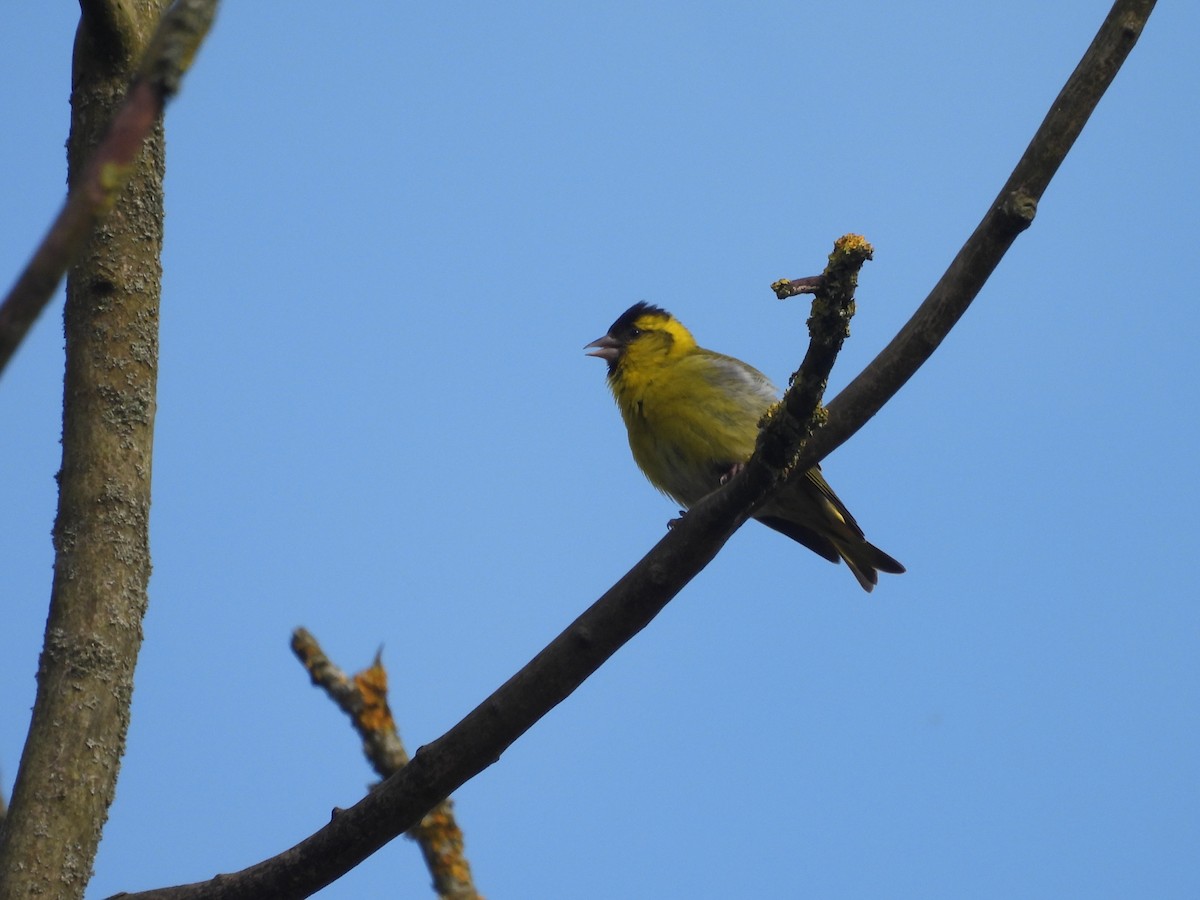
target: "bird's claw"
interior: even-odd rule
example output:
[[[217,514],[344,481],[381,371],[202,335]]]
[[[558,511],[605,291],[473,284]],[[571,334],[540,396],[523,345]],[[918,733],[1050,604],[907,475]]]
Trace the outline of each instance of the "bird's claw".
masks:
[[[732,465],[729,470],[720,476],[719,484],[723,486],[738,474],[745,468],[745,464],[743,462],[739,462]]]

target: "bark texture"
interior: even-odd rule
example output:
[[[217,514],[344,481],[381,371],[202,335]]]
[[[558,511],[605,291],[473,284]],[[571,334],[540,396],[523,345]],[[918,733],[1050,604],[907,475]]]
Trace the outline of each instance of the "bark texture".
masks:
[[[65,314],[66,362],[64,385],[63,459],[54,539],[56,554],[53,587],[32,720],[0,842],[0,898],[82,897],[113,796],[127,732],[134,667],[141,644],[150,562],[148,539],[152,447],[157,369],[163,202],[164,141],[160,122],[147,142],[128,185],[68,273]],[[137,59],[165,4],[158,0],[84,2],[73,65],[71,133],[68,145],[69,181],[77,178],[128,88]]]

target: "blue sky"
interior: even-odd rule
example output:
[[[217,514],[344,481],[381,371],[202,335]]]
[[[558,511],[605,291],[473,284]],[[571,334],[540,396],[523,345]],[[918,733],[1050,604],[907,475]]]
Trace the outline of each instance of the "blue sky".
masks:
[[[542,647],[653,544],[675,511],[635,470],[599,364],[580,350],[636,299],[671,308],[706,346],[742,357],[783,383],[804,352],[806,306],[775,301],[767,286],[778,277],[816,274],[836,237],[856,230],[877,247],[862,276],[854,331],[833,374],[834,391],[856,374],[911,314],[985,210],[1107,11],[1107,2],[999,4],[433,4],[228,4],[168,117],[167,229],[152,527],[154,575],[125,766],[88,897],[211,877],[289,847],[360,796],[372,778],[346,721],[309,683],[287,648],[291,629],[306,625],[343,667],[361,668],[383,644],[397,718],[411,750],[441,734]],[[825,463],[826,475],[874,541],[909,567],[865,596],[849,574],[760,526],[748,525],[647,630],[456,797],[479,888],[490,897],[1194,897],[1200,894],[1200,591],[1196,590],[1198,335],[1196,227],[1200,8],[1164,2],[1044,198],[1038,215],[944,347],[877,418]],[[45,314],[0,382],[0,597],[0,788],[9,795],[27,722],[50,582],[62,370],[60,301]],[[6,12],[0,79],[7,212],[0,219],[0,270],[10,282],[62,199],[73,13],[65,4],[18,4]],[[427,880],[415,848],[396,840],[320,897],[424,896]]]

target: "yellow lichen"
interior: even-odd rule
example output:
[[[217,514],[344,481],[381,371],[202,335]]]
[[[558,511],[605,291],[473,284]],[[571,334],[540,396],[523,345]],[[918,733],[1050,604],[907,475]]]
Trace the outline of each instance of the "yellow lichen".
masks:
[[[833,251],[830,255],[829,260],[831,264],[849,262],[853,260],[864,260],[873,258],[873,246],[861,235],[851,233],[841,236],[835,243]]]

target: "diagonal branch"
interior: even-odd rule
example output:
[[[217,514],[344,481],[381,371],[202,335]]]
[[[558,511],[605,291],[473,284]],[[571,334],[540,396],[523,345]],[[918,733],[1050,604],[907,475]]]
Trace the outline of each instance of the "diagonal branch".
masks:
[[[1156,0],[1117,0],[1082,58],[1054,102],[1017,165],[977,227],[917,311],[884,350],[828,404],[829,422],[804,450],[801,466],[809,467],[829,455],[868,422],[931,355],[978,294],[1013,242],[1032,222],[1042,195],[1139,37],[1154,6]]]
[[[111,210],[132,173],[146,139],[157,125],[167,101],[178,89],[183,74],[187,70],[215,15],[216,0],[178,0],[164,16],[146,52],[123,103],[81,174],[72,176],[72,188],[58,216],[0,306],[0,375],[34,322],[50,300],[71,261],[77,257],[97,223]],[[84,30],[95,22],[112,32],[108,39],[90,41],[111,51],[114,45],[129,42],[135,29],[127,4],[118,0],[112,4],[84,3]]]
[[[337,812],[330,823],[308,839],[272,859],[212,881],[123,895],[128,900],[183,900],[187,898],[303,898],[333,881],[398,835],[413,827],[429,809],[487,766],[643,628],[706,565],[777,484],[810,429],[826,379],[846,334],[857,270],[870,255],[870,244],[854,235],[838,240],[813,305],[810,347],[800,371],[760,435],[758,447],[742,471],[724,487],[693,507],[635,567],[522,669],[441,738],[417,751],[410,763],[351,808]]]
[[[308,673],[313,684],[322,688],[329,697],[350,719],[363,744],[364,755],[381,778],[386,778],[408,763],[409,756],[400,739],[386,699],[386,675],[378,654],[372,668],[351,678],[330,660],[312,634],[302,627],[292,633],[291,648]],[[382,673],[382,687],[378,687],[379,677],[371,679],[367,676],[375,668]]]
[[[363,743],[363,751],[378,775],[385,780],[408,764],[410,758],[401,740],[387,702],[387,675],[378,653],[371,667],[351,678],[331,662],[313,636],[306,629],[300,628],[293,633],[291,646],[315,685],[319,686],[350,718]],[[439,803],[406,834],[417,843],[433,880],[433,887],[441,900],[480,900],[464,850],[462,833],[454,814],[452,801],[448,798]]]
[[[427,809],[491,763],[534,722],[571,692],[563,686],[579,683],[652,618],[713,556],[767,494],[776,480],[757,453],[740,475],[696,506],[641,561],[540,654],[443,737],[418,751],[410,764],[351,809],[340,812],[329,825],[283,854],[238,873],[209,882],[126,895],[127,900],[180,900],[190,898],[304,897],[333,880],[408,827]],[[1129,53],[1154,5],[1152,0],[1116,0],[1098,34],[992,208],[908,326],[872,365],[830,404],[827,423],[790,464],[805,468],[828,454],[866,422],[932,352],[961,315],[1012,241],[1031,221],[1035,204],[1116,72]],[[806,372],[792,386],[811,382]],[[760,449],[770,440],[760,435]]]

